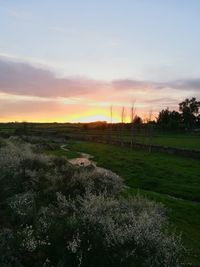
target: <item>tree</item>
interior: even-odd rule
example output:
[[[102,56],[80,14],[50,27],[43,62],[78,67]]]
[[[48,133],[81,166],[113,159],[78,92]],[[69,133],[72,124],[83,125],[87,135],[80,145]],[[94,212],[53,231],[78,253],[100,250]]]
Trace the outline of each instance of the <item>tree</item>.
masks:
[[[122,107],[121,114],[121,139],[120,137],[121,141],[121,145],[123,145],[123,141],[124,129],[124,125],[126,117],[126,112],[125,107]]]
[[[134,140],[134,125],[133,120],[134,122],[134,117],[136,109],[135,108],[134,104],[133,102],[131,109],[130,119],[131,123],[131,148],[133,146]]]
[[[197,101],[194,97],[190,99],[186,98],[183,102],[179,103],[179,109],[182,113],[182,116],[183,122],[187,128],[191,128],[195,126],[196,124],[199,112],[200,105],[200,101]]]
[[[157,119],[157,123],[161,128],[166,129],[178,129],[180,127],[181,123],[181,116],[179,112],[175,111],[169,111],[168,107],[167,109],[163,109],[161,112],[160,111]]]
[[[133,120],[133,123],[139,125],[143,124],[142,123],[142,118],[136,115]]]
[[[110,141],[112,144],[112,134],[113,130],[112,132],[113,117],[113,107],[111,104],[110,109]]]

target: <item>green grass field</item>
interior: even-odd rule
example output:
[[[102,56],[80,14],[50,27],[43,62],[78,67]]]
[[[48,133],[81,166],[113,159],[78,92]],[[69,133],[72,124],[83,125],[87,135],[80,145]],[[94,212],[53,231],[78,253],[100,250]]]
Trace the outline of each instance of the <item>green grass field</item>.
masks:
[[[69,142],[68,146],[69,150],[60,152],[61,154],[71,158],[78,151],[88,153],[94,156],[94,160],[101,166],[111,170],[123,177],[128,188],[125,195],[132,195],[138,192],[150,198],[160,202],[167,206],[170,222],[174,225],[178,232],[182,233],[184,244],[191,252],[187,259],[193,266],[200,267],[200,165],[198,160],[157,153],[148,154],[148,153],[141,151],[132,151],[128,149],[109,145],[76,141],[78,142]]]
[[[178,148],[195,149],[199,149],[200,151],[200,136],[196,135],[182,134],[159,134],[161,135],[156,135],[152,137],[151,143],[156,145],[160,145],[165,146]],[[142,142],[142,138],[138,137],[138,142]],[[149,140],[147,140],[147,143],[149,143]]]
[[[152,144],[166,146],[179,148],[194,149],[200,149],[200,136],[196,135],[182,134],[159,134],[161,135],[157,135],[153,136],[151,142]],[[138,142],[139,141],[143,139],[138,138]]]
[[[168,134],[162,133],[154,133],[154,135],[150,138],[143,133],[138,134],[134,136],[134,141],[138,143],[150,144],[163,146],[187,149],[191,149],[200,150],[200,136],[196,134],[174,134],[166,133]],[[94,130],[96,131],[86,131],[75,133],[74,132],[68,133],[69,136],[74,137],[84,136],[100,138],[103,139],[116,141],[117,140],[121,140],[120,134],[116,132],[113,132],[111,138],[109,133],[105,131],[100,131]],[[128,131],[124,132],[123,140],[126,141],[131,141],[130,134]]]
[[[51,136],[61,136],[66,137],[79,138],[83,136],[90,137],[104,138],[108,140],[119,140],[121,137],[121,132],[120,128],[112,128],[112,138],[111,135],[111,131],[109,127],[104,128],[106,129],[96,128],[91,128],[85,129],[83,124],[56,123],[27,123],[26,127],[26,135],[38,135],[43,134]],[[152,132],[152,136],[150,139],[148,136],[148,129],[142,128],[135,129],[134,136],[134,141],[139,143],[152,144],[173,147],[179,148],[194,149],[200,149],[200,133],[187,133],[183,131],[182,133],[173,133],[165,132],[155,129]],[[0,126],[0,134],[15,134],[16,130],[22,130],[22,135],[23,133],[24,125],[19,123],[2,124]],[[123,140],[129,141],[130,139],[131,131],[124,128],[123,133]]]

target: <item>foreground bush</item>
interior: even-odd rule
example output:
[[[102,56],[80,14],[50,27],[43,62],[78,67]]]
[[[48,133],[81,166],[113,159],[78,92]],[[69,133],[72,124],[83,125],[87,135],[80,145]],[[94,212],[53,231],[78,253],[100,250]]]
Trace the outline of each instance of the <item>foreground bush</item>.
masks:
[[[151,266],[175,267],[179,266],[182,249],[180,238],[168,232],[164,207],[147,200],[138,196],[127,200],[119,197],[119,193],[124,189],[121,178],[110,172],[100,172],[94,169],[88,170],[72,166],[63,158],[48,157],[44,155],[34,153],[31,146],[18,140],[3,142],[0,148],[0,167],[2,171],[0,175],[0,185],[5,189],[3,195],[0,208],[3,212],[0,231],[0,266],[66,266],[75,267],[79,266],[86,267],[114,266],[118,267]]]

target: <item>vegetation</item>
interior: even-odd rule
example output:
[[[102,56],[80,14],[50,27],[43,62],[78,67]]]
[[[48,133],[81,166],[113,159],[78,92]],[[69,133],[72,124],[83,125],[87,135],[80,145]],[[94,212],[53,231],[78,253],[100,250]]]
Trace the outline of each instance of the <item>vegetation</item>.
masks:
[[[167,109],[161,111],[158,116],[157,122],[160,127],[164,129],[179,129],[181,125],[181,117],[180,113],[179,113],[175,111],[169,111],[168,107]]]
[[[181,254],[183,249],[179,237],[169,231],[165,208],[161,205],[140,196],[125,199],[119,194],[124,192],[123,182],[120,177],[110,172],[100,172],[94,168],[74,167],[63,157],[48,156],[40,152],[43,146],[39,145],[40,149],[38,154],[38,146],[24,142],[17,138],[12,138],[8,140],[0,139],[0,186],[4,189],[0,197],[0,210],[2,215],[0,221],[0,266],[4,267],[13,266],[93,266],[156,266],[179,266]]]
[[[200,263],[200,186],[199,179],[200,169],[199,160],[158,153],[123,148],[125,141],[132,146],[134,142],[149,145],[157,145],[191,149],[200,149],[199,130],[200,126],[199,111],[200,103],[194,98],[184,101],[179,104],[179,112],[166,109],[160,112],[156,122],[149,119],[145,124],[136,114],[133,106],[131,110],[131,123],[124,123],[126,114],[125,107],[122,108],[121,123],[111,124],[100,122],[85,124],[63,124],[55,123],[51,124],[25,123],[8,123],[0,125],[0,135],[6,139],[0,139],[0,185],[3,189],[0,198],[0,267],[23,266],[72,266],[90,267],[95,266],[137,267],[148,266],[180,266],[184,254],[183,264],[198,267]],[[87,167],[76,167],[70,164],[68,160],[81,156],[81,152],[92,154],[97,164],[112,171],[101,171],[92,165]],[[91,142],[70,141],[70,138],[79,139],[83,137],[87,140],[92,140],[109,143],[114,142],[121,146],[116,146]],[[178,233],[182,233],[182,239],[188,253],[183,253],[184,249],[179,236],[175,235],[173,224],[177,229]]]
[[[197,101],[196,98],[190,98],[192,99],[187,99],[179,104],[179,109],[182,113],[182,117],[184,125],[188,128],[193,128],[191,127],[199,126],[200,121],[199,119],[199,115],[200,101]]]
[[[85,124],[69,124],[65,123],[45,124],[46,123],[38,124],[31,124],[29,123],[27,127],[28,132],[26,136],[37,136],[41,138],[42,135],[46,139],[48,139],[50,144],[56,138],[60,139],[63,144],[68,138],[78,139],[83,137],[88,138],[93,138],[93,137],[101,139],[110,140],[111,132],[112,132],[112,140],[114,141],[120,139],[121,132],[119,126],[115,124],[112,125],[112,131],[110,129],[110,125],[105,124],[93,127],[89,124],[86,124],[88,128],[85,128]],[[144,125],[134,126],[133,131],[134,137],[134,141],[140,143],[161,145],[162,146],[169,146],[178,148],[195,149],[200,149],[200,141],[199,132],[186,132],[177,130],[176,132],[171,132],[153,127],[153,133],[150,139],[147,133],[147,125],[142,124]],[[8,137],[14,135],[15,131],[18,127],[22,127],[21,124],[13,123],[8,124],[0,124],[0,135],[4,137]],[[131,140],[131,131],[128,127],[128,125],[124,125],[123,135],[123,139],[128,141]],[[22,136],[24,139],[24,135],[19,135]]]
[[[157,153],[148,153],[143,151],[135,150],[131,151],[127,148],[119,147],[103,144],[84,142],[72,142],[67,146],[72,150],[88,153],[94,156],[94,160],[101,166],[110,169],[123,177],[128,188],[125,195],[133,195],[138,194],[145,196],[158,202],[161,202],[168,207],[168,214],[172,223],[176,225],[178,231],[182,232],[184,244],[190,252],[190,254],[186,260],[187,262],[191,262],[190,266],[199,266],[200,262],[200,223],[199,225],[200,217],[200,177],[199,179],[200,169],[199,160],[192,159]]]
[[[184,128],[191,129],[196,127],[200,127],[200,116],[199,111],[200,105],[200,101],[197,101],[195,97],[190,99],[185,99],[183,102],[179,103],[179,109],[180,113],[176,111],[169,111],[169,109],[162,110],[158,115],[157,124],[164,129],[177,129]]]

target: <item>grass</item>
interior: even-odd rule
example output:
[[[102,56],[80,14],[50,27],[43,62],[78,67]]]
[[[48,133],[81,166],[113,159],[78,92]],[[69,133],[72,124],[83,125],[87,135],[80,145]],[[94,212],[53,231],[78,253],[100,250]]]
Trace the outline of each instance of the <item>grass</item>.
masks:
[[[79,151],[91,154],[95,157],[95,160],[99,165],[112,170],[122,176],[130,187],[136,188],[172,195],[172,196],[195,201],[200,201],[200,166],[199,161],[195,159],[191,159],[158,153],[154,153],[150,154],[144,151],[137,150],[133,151],[125,148],[103,144],[84,142],[77,142],[70,145],[72,151]]]
[[[161,135],[153,136],[151,143],[156,145],[160,145],[165,146],[178,148],[195,149],[200,149],[200,136],[194,135],[178,134],[174,135],[170,134],[163,134]],[[138,141],[140,141],[139,139]]]
[[[110,169],[123,177],[126,183],[129,187],[127,190],[126,195],[132,195],[139,191],[140,193],[150,198],[163,203],[167,206],[170,220],[175,226],[178,232],[182,232],[183,236],[183,240],[186,247],[192,250],[192,254],[188,258],[192,265],[198,267],[200,263],[200,203],[195,203],[200,201],[200,167],[199,160],[192,159],[158,153],[149,154],[142,151],[131,151],[126,148],[118,147],[109,145],[86,142],[71,142],[67,145],[71,152],[81,151],[93,155],[95,160],[98,164],[100,166]]]
[[[145,132],[141,131],[142,132],[137,132],[135,138],[134,136],[134,141],[140,143],[159,145],[163,146],[179,148],[186,149],[195,149],[200,150],[200,135],[196,134],[189,134],[183,133],[181,134],[163,133],[155,131],[152,136],[151,139],[147,136],[145,136]],[[82,136],[91,137],[93,136],[98,138],[98,136],[101,138],[105,138],[110,140],[110,132],[107,130],[101,131],[103,130],[88,130],[86,131],[81,131],[74,133],[73,131],[68,133],[69,136],[73,137]],[[118,131],[113,130],[112,135],[112,140],[120,140],[120,132]],[[123,139],[126,141],[130,141],[130,131],[125,130]]]
[[[36,135],[40,135],[41,132],[47,136],[52,136],[75,137],[83,137],[81,136],[91,137],[110,138],[110,128],[108,127],[104,129],[98,128],[92,128],[84,129],[83,124],[55,123],[27,123],[26,128],[27,134]],[[156,129],[153,130],[152,139],[148,138],[148,129],[145,130],[145,127],[142,129],[139,128],[135,129],[135,141],[137,142],[149,144],[149,142],[152,144],[173,147],[179,148],[194,149],[200,149],[200,133],[187,133],[183,131],[182,133],[173,133],[166,132]],[[0,134],[8,134],[13,135],[17,128],[23,130],[23,124],[17,123],[0,123]],[[116,128],[113,124],[112,135],[112,139],[119,139],[121,134],[120,128]],[[130,130],[124,129],[123,134],[126,141],[130,140]]]
[[[80,153],[70,149],[70,150],[59,149],[59,148],[55,150],[50,150],[45,152],[50,155],[61,156],[68,157],[66,158],[71,159],[75,158],[80,157]]]

